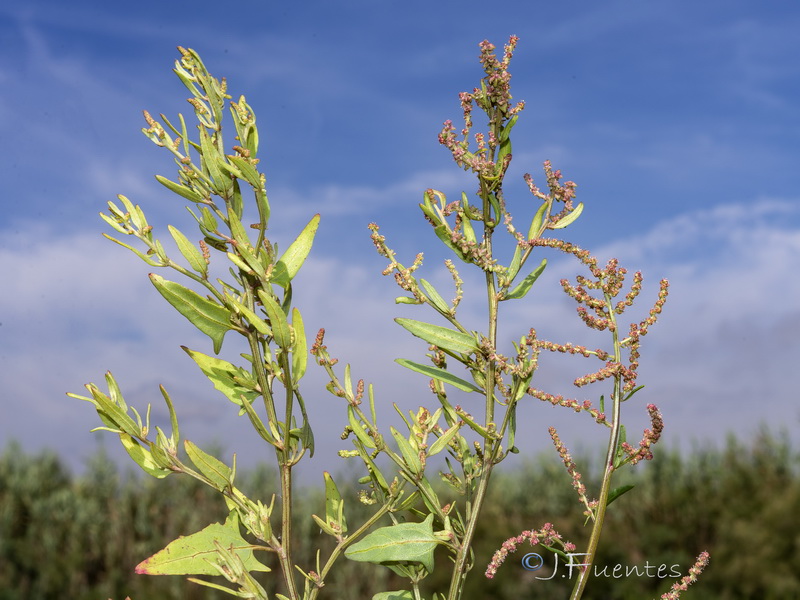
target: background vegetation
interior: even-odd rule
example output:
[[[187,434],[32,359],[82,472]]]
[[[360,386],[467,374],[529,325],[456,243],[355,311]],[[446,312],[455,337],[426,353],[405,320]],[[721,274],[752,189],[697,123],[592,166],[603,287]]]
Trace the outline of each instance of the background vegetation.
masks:
[[[213,490],[185,476],[158,480],[121,473],[102,452],[91,461],[84,475],[74,477],[54,454],[26,455],[12,442],[0,456],[0,600],[95,599],[212,599],[223,595],[185,581],[180,577],[135,576],[133,566],[178,536],[195,532],[211,522],[224,520],[227,510]],[[637,488],[619,499],[609,511],[606,536],[596,564],[612,566],[674,565],[684,574],[699,552],[708,549],[713,560],[702,576],[703,586],[685,593],[686,598],[701,597],[705,600],[800,598],[800,456],[783,436],[763,431],[750,445],[731,438],[724,449],[698,449],[692,453],[658,452],[657,460],[637,467],[631,481]],[[475,544],[475,570],[469,578],[466,599],[566,598],[571,587],[562,564],[552,581],[535,581],[534,576],[547,577],[552,572],[546,567],[534,573],[523,569],[520,561],[525,552],[545,552],[524,546],[503,565],[494,580],[486,580],[481,573],[503,539],[551,520],[564,537],[576,542],[584,541],[580,507],[561,463],[549,456],[531,460],[518,470],[498,473]],[[335,574],[346,586],[331,580],[327,598],[362,600],[374,589],[391,589],[391,573],[382,567],[348,561]],[[675,579],[608,576],[594,581],[586,597],[597,600],[655,598]],[[265,497],[278,488],[273,474],[262,468],[241,474],[241,489]],[[310,519],[296,523],[298,560],[312,566],[314,557],[303,555],[303,540],[322,535]],[[305,505],[297,514],[324,513],[324,498],[311,486],[297,495]],[[448,574],[445,568],[433,573],[430,585]],[[340,489],[354,491],[360,486],[342,481]]]

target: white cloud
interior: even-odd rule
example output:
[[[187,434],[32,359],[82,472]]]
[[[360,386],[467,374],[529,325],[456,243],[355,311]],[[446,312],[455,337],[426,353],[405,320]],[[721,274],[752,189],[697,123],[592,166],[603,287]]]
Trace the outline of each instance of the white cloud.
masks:
[[[644,341],[641,380],[647,387],[631,405],[631,438],[646,425],[643,403],[653,401],[664,409],[669,439],[721,439],[728,429],[747,435],[760,420],[776,426],[797,420],[796,396],[791,377],[797,353],[799,278],[791,276],[800,248],[796,202],[763,200],[690,213],[662,223],[640,236],[613,242],[595,252],[601,261],[615,255],[632,270],[642,268],[649,283],[640,299],[638,320],[654,297],[656,279],[669,276],[672,293],[661,320]],[[91,443],[87,430],[98,423],[91,409],[63,396],[111,368],[120,379],[130,402],[142,409],[149,400],[161,424],[165,415],[156,384],[167,384],[184,419],[184,436],[200,440],[235,440],[227,448],[254,452],[258,443],[244,420],[206,383],[178,345],[207,350],[207,341],[164,303],[146,280],[147,266],[94,233],[58,234],[42,226],[22,226],[18,234],[7,234],[0,249],[0,263],[7,290],[0,298],[4,347],[0,360],[8,418],[1,424],[3,437],[23,437],[31,448],[46,444],[64,452],[88,453]],[[392,317],[431,318],[425,311],[392,303],[399,292],[392,281],[360,263],[344,263],[339,257],[313,255],[296,281],[295,302],[304,315],[310,338],[320,326],[328,330],[326,341],[333,355],[353,364],[354,376],[375,382],[380,403],[388,410],[393,401],[408,409],[431,402],[424,380],[392,363],[395,357],[420,358],[425,346],[392,323]],[[526,302],[504,308],[504,317],[515,327],[502,329],[516,339],[532,325],[554,341],[585,341],[585,333],[557,279],[574,274],[575,263],[554,259]],[[531,451],[547,447],[546,425],[557,424],[566,438],[590,440],[602,433],[589,418],[530,401],[519,414],[522,450]],[[323,390],[323,375],[311,364],[306,395],[316,427],[321,466],[328,466],[343,423],[342,403]],[[543,361],[538,385],[568,394],[575,391],[567,382],[592,368],[591,362],[579,360],[568,363]],[[445,298],[451,295],[447,273],[432,263],[424,276],[440,287]],[[477,323],[483,296],[463,306],[464,318]],[[602,391],[579,390],[577,396],[595,399]],[[404,185],[418,189],[417,181],[397,185],[406,192]],[[400,192],[376,190],[377,197]]]

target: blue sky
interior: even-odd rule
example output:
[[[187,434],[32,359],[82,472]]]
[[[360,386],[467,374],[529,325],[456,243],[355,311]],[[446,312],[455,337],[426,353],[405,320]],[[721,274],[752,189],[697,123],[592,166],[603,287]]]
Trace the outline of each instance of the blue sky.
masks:
[[[392,322],[393,316],[426,316],[394,305],[393,282],[380,276],[385,262],[373,252],[366,225],[375,220],[404,259],[425,250],[430,279],[445,281],[434,237],[415,206],[428,186],[454,196],[475,186],[435,140],[444,119],[460,119],[457,92],[472,89],[481,75],[477,44],[485,38],[500,46],[514,33],[521,39],[512,64],[512,94],[528,104],[514,132],[514,156],[507,188],[520,219],[533,207],[521,178],[526,171],[542,182],[541,163],[547,158],[577,184],[586,212],[565,237],[605,259],[614,256],[652,282],[669,277],[672,295],[662,320],[644,342],[640,405],[630,408],[632,431],[642,430],[645,402],[656,402],[664,411],[667,444],[720,443],[728,432],[750,437],[761,423],[795,433],[800,417],[794,380],[800,331],[800,280],[796,269],[800,244],[800,8],[778,1],[504,3],[389,1],[275,3],[243,1],[230,6],[207,2],[33,2],[0,7],[0,180],[4,181],[0,233],[0,396],[0,442],[17,438],[26,449],[54,448],[77,467],[98,447],[93,408],[64,396],[112,369],[131,403],[163,416],[157,385],[164,382],[177,402],[185,437],[253,456],[258,443],[225,400],[217,397],[178,345],[207,351],[207,341],[172,313],[146,279],[147,266],[100,236],[107,228],[96,214],[120,192],[143,206],[153,224],[192,230],[183,205],[154,181],[153,174],[174,175],[172,160],[141,135],[142,109],[171,116],[190,113],[185,90],[171,71],[178,44],[198,50],[213,74],[227,77],[233,95],[245,94],[256,112],[261,134],[261,159],[274,212],[272,237],[284,246],[316,211],[323,216],[312,258],[298,280],[295,298],[311,328],[327,327],[330,350],[377,386],[383,405],[429,403],[423,378],[414,379],[392,362],[395,357],[419,358],[425,350]],[[574,265],[555,258],[529,304],[509,310],[509,331],[519,335],[533,325],[556,339],[579,343],[587,339],[557,283]],[[597,428],[581,429],[586,418],[531,402],[522,413],[523,451],[532,452],[548,447],[547,425],[557,424],[567,445],[595,447]],[[312,395],[321,453],[315,467],[334,467],[329,458],[345,420],[336,399],[321,391]],[[587,369],[555,362],[542,370],[542,387],[591,399],[603,392],[570,391],[569,380]]]

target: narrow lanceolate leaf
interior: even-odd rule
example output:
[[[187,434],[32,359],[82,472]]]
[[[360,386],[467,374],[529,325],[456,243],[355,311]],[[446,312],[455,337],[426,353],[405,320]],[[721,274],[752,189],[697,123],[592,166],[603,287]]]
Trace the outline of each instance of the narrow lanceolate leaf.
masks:
[[[404,523],[380,528],[364,537],[361,541],[349,547],[345,552],[346,557],[355,561],[377,563],[377,564],[399,562],[420,562],[430,573],[433,569],[433,554],[438,541],[433,534],[432,525],[433,515],[429,514],[423,523]]]
[[[471,335],[444,327],[404,318],[396,318],[395,321],[414,335],[442,349],[463,354],[469,354],[478,350],[477,344],[475,340]]]
[[[443,312],[449,312],[450,308],[447,303],[432,285],[426,280],[421,278],[420,281],[431,303],[439,310]]]
[[[544,270],[548,261],[544,258],[539,266],[534,271],[528,275],[518,284],[515,287],[506,297],[506,299],[520,299],[524,297]]]
[[[215,546],[215,542],[225,549],[231,551],[241,559],[246,570],[268,572],[269,568],[259,562],[253,555],[253,546],[240,535],[239,523],[236,511],[231,511],[224,524],[215,523],[194,534],[179,538],[170,543],[166,547],[138,565],[135,570],[136,574],[159,575],[220,575],[219,571],[215,566],[218,562],[218,554]]]
[[[249,159],[239,156],[227,156],[228,160],[239,170],[243,178],[254,188],[258,190],[263,189],[263,186],[259,172]]]
[[[530,240],[534,239],[534,237],[538,235],[540,229],[541,229],[544,217],[544,214],[548,206],[548,202],[544,201],[537,211],[534,216],[531,223],[528,234],[527,239]]]
[[[316,214],[287,249],[275,265],[272,275],[272,281],[282,287],[286,288],[299,271],[302,265],[305,261],[311,249],[319,225],[320,215]]]
[[[509,138],[510,132],[517,122],[519,115],[520,114],[516,114],[509,120],[503,128],[499,136],[499,139],[501,143]]]
[[[177,283],[166,280],[155,274],[150,274],[150,278],[156,288],[169,303],[201,331],[212,339],[215,353],[219,353],[225,333],[230,329],[230,313],[223,307],[187,288]]]
[[[232,485],[232,469],[213,456],[205,452],[196,445],[187,439],[184,444],[188,456],[197,469],[214,484],[215,489],[222,491]]]
[[[247,402],[252,402],[259,394],[255,389],[257,384],[250,373],[226,361],[194,351],[182,346],[183,350],[193,359],[218,391],[222,392],[230,401],[241,406],[243,396]]]
[[[109,235],[104,233],[103,236],[109,240],[129,250],[135,254],[150,266],[159,267],[165,266],[160,260],[156,260],[150,257],[132,246],[121,241]]]
[[[308,356],[307,338],[305,333],[304,324],[300,313],[297,308],[293,308],[292,313],[292,324],[295,336],[294,345],[292,349],[292,380],[296,385],[304,375],[306,371]]]
[[[434,379],[450,384],[460,390],[465,391],[483,392],[483,390],[474,384],[462,379],[447,371],[433,366],[418,363],[405,359],[396,359],[395,362],[405,367]]]
[[[180,252],[188,262],[191,268],[205,278],[208,271],[208,265],[199,249],[193,244],[188,239],[185,235],[173,226],[168,225],[168,229],[176,243]]]
[[[583,203],[579,203],[574,209],[574,210],[554,224],[549,226],[552,229],[558,229],[566,227],[572,223],[580,216],[582,212],[584,207]]]
[[[291,334],[286,317],[278,303],[267,293],[260,289],[257,292],[269,319],[273,337],[277,345],[283,349],[288,349],[291,345]]]
[[[428,449],[427,456],[432,456],[438,453],[446,447],[458,432],[461,426],[461,423],[456,423],[443,433],[441,437],[436,440]]]
[[[202,164],[209,176],[212,182],[212,186],[215,192],[224,196],[230,187],[230,178],[228,174],[221,171],[217,162],[218,156],[218,152],[205,128],[200,127],[200,142],[202,158]]]
[[[612,490],[609,494],[608,498],[607,505],[609,505],[614,501],[624,494],[633,489],[634,485],[629,484],[618,487]]]
[[[160,175],[156,175],[157,181],[166,187],[171,191],[191,201],[196,203],[203,200],[203,196],[195,191],[188,187],[172,181]]]
[[[364,447],[371,449],[375,449],[376,448],[375,444],[362,423],[359,419],[352,406],[348,406],[348,422],[353,432]]]

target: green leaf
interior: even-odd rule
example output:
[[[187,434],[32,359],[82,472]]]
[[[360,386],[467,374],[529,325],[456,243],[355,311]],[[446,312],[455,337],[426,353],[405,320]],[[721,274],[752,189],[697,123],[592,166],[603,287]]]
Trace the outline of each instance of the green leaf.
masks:
[[[315,235],[319,225],[320,215],[316,214],[282,255],[276,264],[272,274],[272,281],[285,289],[297,274],[302,265],[305,261],[312,247]]]
[[[204,476],[208,478],[214,485],[215,489],[222,491],[232,485],[232,469],[213,456],[205,452],[196,445],[187,439],[184,444],[187,454],[192,462]]]
[[[176,243],[180,252],[186,259],[193,270],[199,273],[205,278],[208,272],[208,266],[201,252],[195,245],[191,243],[185,235],[173,226],[168,225],[168,229]]]
[[[157,181],[173,192],[195,203],[201,202],[203,200],[203,196],[190,188],[172,181],[160,175],[155,175]]]
[[[580,216],[582,212],[584,207],[583,203],[579,203],[571,212],[554,224],[550,225],[550,229],[560,229],[566,227],[572,223]]]
[[[261,181],[261,176],[256,168],[249,159],[240,156],[230,155],[226,157],[240,172],[242,176],[254,189],[258,190],[263,189],[263,185]]]
[[[502,130],[498,138],[501,143],[509,138],[511,129],[514,127],[518,120],[519,114],[514,114],[505,125]]]
[[[203,226],[210,232],[216,231],[218,227],[218,223],[216,218],[209,208],[206,206],[201,206],[201,218]]]
[[[529,230],[527,238],[529,241],[535,237],[538,233],[541,228],[543,221],[545,212],[548,206],[548,202],[544,201],[535,214],[532,220]]]
[[[347,525],[343,510],[343,502],[335,482],[328,471],[323,472],[325,483],[326,505],[326,522],[329,526],[332,523],[338,525],[342,534],[347,533]]]
[[[292,349],[292,380],[296,385],[304,375],[306,371],[308,358],[308,353],[307,340],[303,321],[299,310],[295,307],[292,311],[292,326],[294,330],[295,338],[294,345]]]
[[[103,236],[107,239],[129,250],[135,254],[144,261],[150,266],[159,267],[165,266],[160,260],[156,260],[130,245],[123,242],[107,234],[103,233]]]
[[[512,260],[508,267],[507,274],[508,281],[511,282],[515,278],[518,273],[521,266],[522,247],[517,244],[515,247],[514,256],[513,254]]]
[[[618,487],[609,492],[609,494],[607,502],[607,506],[624,494],[626,493],[635,487],[634,485],[625,485]]]
[[[470,219],[469,204],[466,194],[462,192],[462,216],[461,225],[464,238],[469,242],[477,244],[477,238]]]
[[[169,469],[159,466],[153,459],[151,451],[145,448],[131,436],[125,433],[120,433],[120,439],[124,448],[135,462],[147,473],[152,476],[158,478],[164,478],[172,472]]]
[[[414,600],[412,592],[405,590],[400,591],[393,591],[381,592],[373,595],[372,600]]]
[[[440,326],[405,318],[396,318],[395,321],[415,336],[420,338],[442,349],[467,355],[478,350],[477,344],[473,336],[468,334]]]
[[[150,274],[150,278],[156,288],[169,303],[201,331],[212,339],[215,353],[219,353],[225,334],[230,328],[230,314],[227,309],[201,296],[195,292],[177,283],[166,280],[155,274]]]
[[[272,331],[264,319],[251,310],[243,303],[231,296],[226,295],[226,301],[233,305],[236,311],[242,314],[253,327],[257,331],[263,335],[272,336]],[[234,256],[229,253],[228,257]]]
[[[447,303],[432,285],[424,279],[420,278],[420,281],[426,293],[428,298],[435,307],[442,312],[447,313],[451,310]]]
[[[92,399],[77,397],[92,402],[95,406],[98,413],[105,424],[111,427],[116,428],[131,435],[139,435],[141,431],[139,426],[128,414],[128,408],[122,396],[111,372],[107,372],[105,376],[111,398],[102,393],[96,385],[92,384],[87,386],[92,395]]]
[[[434,379],[448,383],[460,390],[468,392],[483,392],[482,389],[471,383],[454,375],[446,370],[439,368],[414,362],[407,359],[396,359],[395,362],[405,367]]]
[[[512,154],[512,143],[510,139],[506,138],[506,139],[501,141],[500,148],[495,162],[497,167],[497,172],[499,173],[502,167],[504,159],[508,154]]]
[[[456,423],[443,433],[430,447],[427,452],[427,456],[433,456],[445,448],[446,448],[449,443],[457,434],[461,426],[461,423]]]
[[[252,402],[260,393],[254,390],[258,386],[250,373],[228,362],[190,349],[182,345],[183,350],[193,359],[217,390],[224,394],[232,403],[242,406],[242,395],[247,402]],[[249,385],[241,385],[245,382]]]
[[[460,248],[454,244],[451,238],[452,231],[445,223],[435,227],[434,232],[444,244],[448,247],[463,261],[469,264],[470,261]]]
[[[508,293],[505,299],[520,299],[524,297],[544,270],[547,264],[547,260],[543,259],[539,266],[531,273],[522,280],[512,291]]]
[[[418,452],[411,445],[409,441],[394,428],[390,426],[390,430],[397,443],[406,464],[413,474],[419,476],[422,471],[422,466]]]
[[[283,349],[288,349],[291,345],[291,334],[286,316],[281,308],[275,300],[268,293],[259,288],[257,292],[269,319],[273,337],[277,345]]]
[[[434,535],[432,527],[433,515],[429,514],[423,523],[403,523],[380,528],[366,536],[360,541],[348,548],[345,552],[346,557],[355,561],[381,564],[401,562],[420,562],[429,572],[433,572],[433,553],[438,541]]]
[[[229,222],[229,226],[232,237],[237,243],[237,250],[242,246],[249,248],[252,247],[249,237],[240,219],[232,207],[228,205],[228,212],[227,214]]]
[[[348,421],[350,426],[357,438],[366,448],[375,449],[376,447],[375,443],[368,433],[364,426],[359,419],[353,407],[348,404]]]
[[[239,523],[236,511],[231,511],[224,524],[215,523],[194,534],[174,540],[163,549],[139,564],[134,571],[138,574],[155,575],[221,575],[215,565],[218,561],[218,553],[215,547],[215,542],[239,557],[247,571],[256,571],[269,572],[269,568],[259,562],[253,555],[253,549],[257,547],[246,541],[240,534]]]
[[[231,179],[229,175],[221,171],[218,163],[219,153],[207,131],[204,127],[200,127],[200,140],[202,160],[202,165],[207,171],[212,183],[213,190],[218,194],[225,197],[231,185]]]

